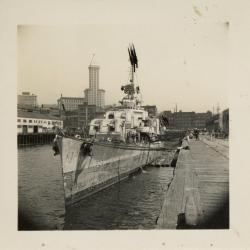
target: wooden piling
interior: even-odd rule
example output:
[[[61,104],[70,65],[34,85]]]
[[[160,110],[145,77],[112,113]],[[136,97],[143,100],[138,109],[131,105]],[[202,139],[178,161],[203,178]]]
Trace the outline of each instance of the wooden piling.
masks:
[[[55,136],[55,134],[53,133],[37,133],[35,134],[18,134],[17,137],[17,142],[18,146],[27,146],[38,145],[51,144]]]

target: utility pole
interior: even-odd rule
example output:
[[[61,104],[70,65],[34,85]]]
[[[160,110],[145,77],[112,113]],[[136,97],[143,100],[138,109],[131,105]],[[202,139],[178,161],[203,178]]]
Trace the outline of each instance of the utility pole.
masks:
[[[177,103],[176,102],[175,109],[176,114],[178,111],[177,107]]]
[[[221,113],[220,112],[220,107],[218,102],[217,107],[217,114]]]
[[[62,93],[61,96],[59,100],[59,116],[61,119],[61,113],[62,99]]]
[[[87,131],[88,117],[88,104],[86,104],[86,109],[85,110],[86,112],[85,119],[86,117],[85,122],[86,133]]]

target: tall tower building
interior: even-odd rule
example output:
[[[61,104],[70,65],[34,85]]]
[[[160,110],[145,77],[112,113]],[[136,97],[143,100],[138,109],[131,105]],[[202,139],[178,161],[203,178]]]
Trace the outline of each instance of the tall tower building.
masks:
[[[89,65],[88,70],[89,68],[89,88],[84,90],[85,94],[85,97],[87,100],[88,105],[95,105],[99,107],[103,107],[105,104],[105,90],[101,89],[99,89],[99,73],[100,67],[97,65]]]
[[[89,105],[97,105],[98,96],[99,82],[99,73],[100,67],[96,65],[89,65],[88,70],[89,68],[89,88],[91,91],[91,93],[89,101]]]

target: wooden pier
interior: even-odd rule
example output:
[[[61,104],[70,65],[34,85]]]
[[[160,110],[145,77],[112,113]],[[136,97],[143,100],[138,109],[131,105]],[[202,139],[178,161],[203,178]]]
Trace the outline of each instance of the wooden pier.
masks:
[[[229,228],[229,152],[228,141],[216,139],[210,140],[202,137],[200,141],[192,140],[188,142],[188,148],[185,140],[185,149],[181,149],[178,157],[173,180],[166,193],[160,216],[157,221],[157,225],[158,229],[180,229],[197,228],[212,229],[219,228],[224,229]]]

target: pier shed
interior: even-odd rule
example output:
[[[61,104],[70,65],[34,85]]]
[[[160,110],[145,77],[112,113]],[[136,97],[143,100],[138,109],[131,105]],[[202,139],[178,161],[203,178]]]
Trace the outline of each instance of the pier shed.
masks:
[[[63,122],[59,117],[53,116],[47,113],[42,113],[38,111],[30,111],[22,109],[18,109],[17,120],[17,133],[20,134],[27,134],[40,133],[53,132],[56,127],[61,128],[63,128]]]

